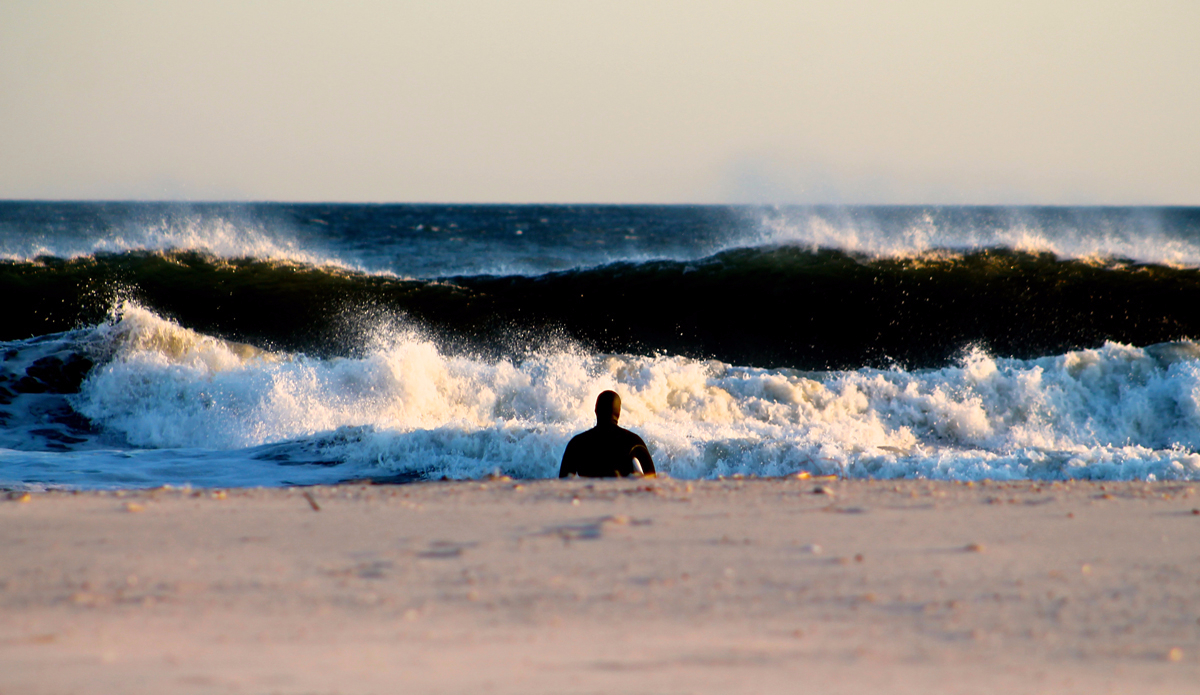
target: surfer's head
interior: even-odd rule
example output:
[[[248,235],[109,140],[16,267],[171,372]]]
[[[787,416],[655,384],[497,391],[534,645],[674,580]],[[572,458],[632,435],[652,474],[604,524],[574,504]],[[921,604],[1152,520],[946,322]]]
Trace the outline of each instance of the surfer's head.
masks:
[[[619,396],[615,391],[608,390],[601,393],[596,400],[595,411],[598,424],[617,424],[620,416],[621,406],[621,401]]]

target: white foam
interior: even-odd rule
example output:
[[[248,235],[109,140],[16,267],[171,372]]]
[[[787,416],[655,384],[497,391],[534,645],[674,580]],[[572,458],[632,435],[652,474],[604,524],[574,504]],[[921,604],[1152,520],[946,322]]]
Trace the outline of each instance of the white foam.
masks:
[[[848,209],[837,213],[797,210],[766,210],[752,223],[750,232],[731,238],[731,245],[794,245],[813,249],[828,248],[875,257],[912,257],[939,251],[960,252],[985,248],[1006,248],[1030,253],[1045,252],[1062,259],[1104,260],[1125,259],[1174,267],[1200,267],[1200,240],[1184,239],[1168,234],[1154,212],[1104,217],[1094,214],[1084,219],[1047,226],[1016,210],[1004,223],[994,226],[971,225],[956,217],[953,225],[939,223],[935,215],[929,212],[903,228],[888,228],[870,211]]]
[[[126,306],[118,321],[97,331],[97,340],[112,349],[113,359],[92,372],[74,403],[80,412],[136,447],[233,451],[275,446],[276,456],[341,462],[351,470],[471,478],[497,471],[524,477],[554,476],[567,438],[593,424],[591,407],[596,394],[611,387],[623,396],[622,424],[644,435],[661,470],[681,478],[735,474],[780,475],[802,470],[858,476],[974,479],[1090,477],[1200,479],[1200,345],[1179,343],[1140,349],[1117,344],[1035,360],[1005,360],[975,350],[952,368],[917,372],[869,370],[812,374],[736,367],[682,358],[592,354],[573,348],[549,350],[518,360],[489,360],[445,354],[419,333],[381,332],[363,358],[326,360],[251,350],[185,330],[137,306]]]

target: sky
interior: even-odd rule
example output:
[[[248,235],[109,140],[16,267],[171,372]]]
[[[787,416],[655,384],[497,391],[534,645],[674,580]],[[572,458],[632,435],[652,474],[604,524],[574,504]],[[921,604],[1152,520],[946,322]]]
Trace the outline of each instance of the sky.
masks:
[[[299,2],[177,0],[172,2],[0,0],[0,199],[148,199],[382,202],[1200,205],[1200,1],[1004,0],[673,1],[475,0]]]

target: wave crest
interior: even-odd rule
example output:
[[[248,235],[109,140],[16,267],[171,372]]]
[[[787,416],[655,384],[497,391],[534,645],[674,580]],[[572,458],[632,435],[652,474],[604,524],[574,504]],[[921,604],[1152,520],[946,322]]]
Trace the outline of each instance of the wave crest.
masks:
[[[905,259],[932,254],[959,253],[982,249],[1002,249],[1031,254],[1049,253],[1060,259],[1108,262],[1115,259],[1178,268],[1200,268],[1200,239],[1196,235],[1198,222],[1179,211],[1131,208],[1012,208],[843,208],[837,209],[781,208],[760,210],[751,233],[737,240],[739,245],[793,245],[811,249],[834,249],[875,259]]]

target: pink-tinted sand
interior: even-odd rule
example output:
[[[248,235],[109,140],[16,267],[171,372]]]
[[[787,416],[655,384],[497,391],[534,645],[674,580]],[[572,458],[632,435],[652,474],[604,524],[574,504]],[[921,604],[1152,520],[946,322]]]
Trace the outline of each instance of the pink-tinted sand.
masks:
[[[1200,485],[1193,483],[957,483],[914,481],[732,480],[697,482],[665,480],[490,482],[259,490],[17,494],[0,501],[0,694],[12,693],[1094,693],[1196,693],[1200,684]]]

